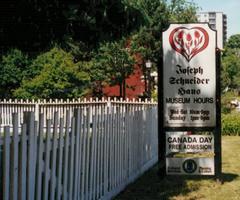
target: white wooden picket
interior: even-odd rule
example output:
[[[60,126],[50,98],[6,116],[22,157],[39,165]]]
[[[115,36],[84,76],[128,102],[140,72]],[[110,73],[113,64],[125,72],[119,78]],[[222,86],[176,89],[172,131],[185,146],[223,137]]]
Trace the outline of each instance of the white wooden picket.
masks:
[[[154,165],[157,161],[158,156],[157,139],[157,104],[153,102],[119,101],[115,100],[89,101],[68,101],[58,100],[46,102],[47,101],[7,101],[5,100],[0,102],[0,112],[2,128],[0,138],[0,168],[2,176],[0,183],[3,192],[0,195],[0,199],[11,200],[21,199],[40,200],[40,199],[87,200],[110,199],[116,195],[145,171]]]

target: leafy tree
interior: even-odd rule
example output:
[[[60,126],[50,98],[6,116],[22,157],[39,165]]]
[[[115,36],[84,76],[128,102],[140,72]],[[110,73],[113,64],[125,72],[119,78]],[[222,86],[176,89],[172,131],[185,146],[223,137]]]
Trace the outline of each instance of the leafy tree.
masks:
[[[20,88],[19,88],[14,92],[14,96],[18,98],[66,98],[74,98],[83,96],[86,92],[89,85],[89,75],[81,69],[83,64],[79,63],[74,63],[72,55],[56,47],[45,53],[44,53],[36,58],[33,62],[33,68],[36,67],[35,70],[36,75],[32,79],[28,80],[24,80]]]
[[[38,52],[48,47],[51,42],[62,42],[65,36],[70,37],[75,41],[80,41],[88,45],[93,47],[97,46],[100,41],[111,40],[122,37],[124,35],[137,28],[142,22],[140,12],[136,9],[127,5],[121,0],[103,0],[99,1],[91,0],[67,0],[69,1],[57,0],[52,1],[46,0],[36,0],[32,1],[26,0],[14,0],[8,1],[4,0],[0,2],[0,42],[3,50],[9,47],[17,47],[28,52]]]
[[[99,98],[103,97],[103,90],[104,86],[108,85],[110,79],[109,78],[108,70],[106,66],[106,62],[103,58],[99,58],[99,56],[97,55],[85,66],[88,66],[88,74],[90,75],[91,85],[91,94],[93,97],[97,97]]]
[[[182,23],[191,22],[196,22],[197,20],[196,16],[196,12],[198,8],[198,6],[194,3],[189,1],[183,0],[171,0],[169,4],[168,3],[169,16],[168,20],[171,22],[184,22]]]
[[[48,46],[51,41],[56,41],[62,38],[63,35],[68,32],[67,28],[69,24],[63,12],[67,10],[67,4],[59,0],[55,1],[39,0],[32,1],[26,0],[16,0],[6,1],[0,1],[0,19],[2,23],[0,23],[0,27],[1,33],[0,41],[3,48],[16,47],[28,52],[38,51]]]
[[[240,34],[236,34],[231,36],[230,37],[227,42],[226,47],[226,48],[233,49],[240,49]]]
[[[222,66],[222,76],[223,80],[222,85],[222,89],[223,89],[228,86],[228,87],[233,88],[239,87],[238,86],[240,82],[240,63],[239,58],[236,54],[232,53],[233,54],[228,54],[227,56],[223,57]]]
[[[106,69],[104,69],[107,82],[111,85],[119,85],[120,91],[120,97],[126,98],[126,80],[132,73],[134,69],[134,65],[135,61],[133,57],[125,46],[126,46],[124,40],[119,42],[106,43],[99,48],[98,54],[95,58],[100,65],[105,68]]]
[[[147,76],[148,72],[146,66],[146,62],[149,60],[153,63],[158,61],[155,56],[156,55],[158,50],[159,50],[159,47],[155,46],[158,44],[155,39],[151,32],[145,27],[142,27],[139,32],[131,37],[130,46],[130,48],[133,54],[135,54],[138,59],[136,59],[138,62],[138,66],[140,66],[144,76],[145,88],[145,90],[146,94],[148,90],[147,85]],[[157,70],[153,68],[157,67],[154,64],[151,70]]]
[[[133,0],[131,4],[133,6],[137,8],[142,14],[145,20],[145,26],[160,32],[168,26],[170,22],[193,22],[197,20],[196,15],[196,10],[199,8],[194,3],[186,1],[187,0],[170,0],[172,1],[164,0],[151,0],[153,1],[145,0]]]
[[[168,27],[170,23],[176,22],[180,22],[184,23],[189,22],[196,22],[196,14],[197,7],[194,3],[190,3],[184,0],[173,0],[169,1],[165,0],[155,0],[151,1],[145,0],[133,0],[131,5],[135,7],[140,10],[143,16],[145,25],[139,31],[132,34],[131,41],[130,45],[133,52],[138,54],[142,58],[142,62],[138,64],[142,67],[143,73],[145,77],[145,86],[147,81],[146,78],[146,71],[145,62],[150,59],[152,62],[157,64],[157,66],[161,65],[162,50],[161,52],[162,45],[161,42],[162,35],[162,31]],[[152,65],[155,67],[156,65]]]
[[[154,60],[154,51],[156,51],[156,42],[154,36],[153,36],[151,31],[150,31],[145,27],[144,27],[140,29],[139,32],[133,35],[132,36],[130,42],[130,48],[133,53],[135,53],[140,54],[143,59],[145,60],[149,59]]]
[[[233,88],[231,89],[239,88],[240,82],[240,38],[240,34],[235,34],[237,35],[232,35],[228,40],[225,46],[225,49],[223,53],[222,64],[222,74],[221,72],[222,80],[222,89],[225,89],[226,87]]]
[[[134,50],[141,52],[144,59],[150,59],[160,65],[161,57],[161,43],[162,31],[166,29],[169,26],[170,22],[180,22],[184,23],[189,22],[194,22],[197,20],[196,15],[197,6],[193,3],[190,3],[185,0],[173,0],[169,1],[165,0],[155,0],[151,1],[145,0],[133,0],[132,5],[139,9],[144,17],[145,21],[145,26],[138,32],[133,36],[133,42]]]
[[[40,52],[56,42],[60,44],[61,48],[54,48],[49,52],[41,54],[35,59],[23,70],[24,74],[18,81],[18,85],[13,87],[14,91],[22,80],[21,87],[14,92],[15,97],[34,98],[51,98],[60,97],[64,98],[81,96],[89,91],[89,86],[95,96],[102,96],[102,87],[106,84],[114,85],[115,84],[119,85],[121,96],[125,98],[126,79],[133,71],[133,66],[134,60],[125,47],[128,47],[132,49],[131,53],[140,54],[144,60],[150,59],[158,64],[160,63],[161,53],[161,33],[168,25],[170,21],[185,22],[194,20],[194,14],[196,9],[195,5],[184,0],[155,0],[151,1],[147,0],[109,0],[93,1],[79,0],[81,1],[71,0],[67,1],[57,0],[52,1],[42,0],[28,1],[30,0],[15,0],[8,2],[4,1],[0,1],[0,36],[1,50],[4,51],[10,47],[18,47],[23,50],[29,52],[34,56]],[[132,37],[128,42],[116,42],[124,36],[128,38],[130,33]],[[98,55],[94,55],[93,51],[97,51]],[[95,49],[100,45],[99,51]],[[140,31],[136,30],[141,26]],[[128,43],[132,40],[131,44]]]
[[[20,50],[16,49],[12,49],[7,53],[0,58],[0,97],[3,98],[11,98],[14,90],[19,87],[22,80],[27,74],[27,68],[30,62],[27,56],[23,54]]]

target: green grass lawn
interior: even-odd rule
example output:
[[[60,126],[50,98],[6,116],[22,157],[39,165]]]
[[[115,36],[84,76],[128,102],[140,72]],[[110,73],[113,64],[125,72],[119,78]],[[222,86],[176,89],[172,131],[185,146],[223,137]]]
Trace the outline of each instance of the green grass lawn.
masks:
[[[127,187],[125,191],[124,191],[115,198],[115,200],[149,200],[154,199],[163,200],[167,199],[172,200],[228,200],[240,200],[240,137],[234,136],[224,136],[222,139],[222,166],[223,172],[222,177],[223,183],[217,182],[213,179],[209,179],[202,177],[193,177],[175,176],[167,177],[163,180],[160,180],[157,175],[157,167],[155,167],[146,173],[134,183]]]

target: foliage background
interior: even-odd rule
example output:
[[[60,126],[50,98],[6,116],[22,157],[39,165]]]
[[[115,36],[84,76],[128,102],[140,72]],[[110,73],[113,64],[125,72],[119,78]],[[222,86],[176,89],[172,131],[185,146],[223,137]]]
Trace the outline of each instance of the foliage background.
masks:
[[[49,98],[78,98],[89,96],[102,98],[103,94],[103,88],[107,85],[119,85],[121,97],[125,97],[125,90],[127,86],[125,80],[133,73],[136,55],[141,58],[142,62],[137,64],[141,67],[143,74],[146,75],[145,61],[150,60],[154,63],[152,71],[156,71],[157,67],[161,66],[161,32],[167,28],[170,22],[196,22],[197,5],[186,0],[110,0],[95,1],[91,0],[71,0],[67,1],[59,0],[50,1],[44,0],[29,1],[25,0],[2,0],[0,6],[0,98],[22,98],[26,99]],[[222,96],[222,130],[223,134],[240,134],[238,113],[228,105],[230,101],[237,98],[240,90],[240,33],[230,37],[225,45],[222,55],[221,80]],[[152,91],[153,97],[157,97],[156,91]]]
[[[119,85],[121,92],[120,96],[125,98],[125,90],[127,86],[125,80],[134,70],[134,53],[141,55],[143,62],[150,58],[155,64],[155,69],[160,64],[161,50],[161,32],[172,22],[184,22],[195,21],[196,5],[184,0],[176,1],[160,0],[103,0],[99,1],[87,0],[71,0],[67,1],[59,0],[50,1],[44,0],[29,1],[25,0],[13,0],[9,1],[3,0],[0,4],[0,72],[0,98],[77,98],[87,96],[99,97],[103,96],[102,88],[106,85]],[[141,65],[142,71],[146,73],[145,66]]]

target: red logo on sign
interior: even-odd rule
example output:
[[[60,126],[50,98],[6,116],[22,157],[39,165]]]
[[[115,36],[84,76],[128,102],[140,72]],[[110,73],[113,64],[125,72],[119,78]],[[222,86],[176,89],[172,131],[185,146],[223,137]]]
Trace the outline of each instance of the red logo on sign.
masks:
[[[209,42],[209,38],[208,34],[206,30],[200,27],[194,27],[190,29],[189,29],[185,27],[179,27],[174,29],[171,33],[169,37],[169,41],[173,49],[184,56],[188,62],[196,55],[202,51],[208,46]]]

